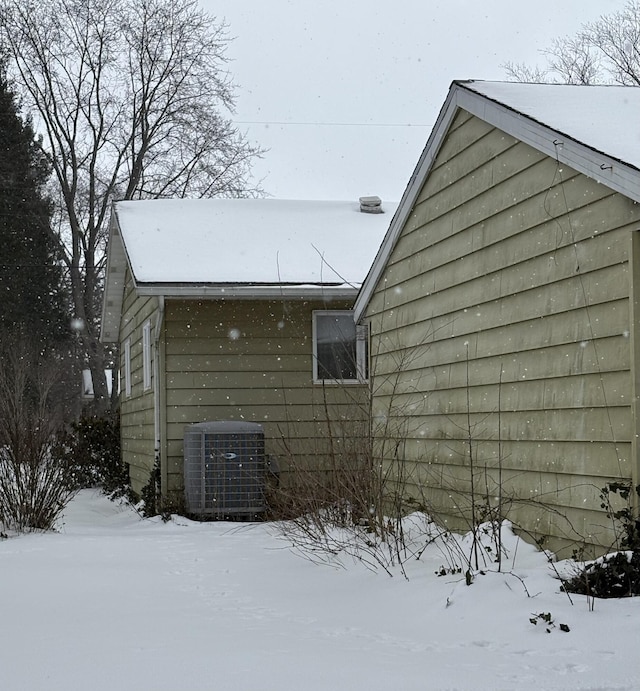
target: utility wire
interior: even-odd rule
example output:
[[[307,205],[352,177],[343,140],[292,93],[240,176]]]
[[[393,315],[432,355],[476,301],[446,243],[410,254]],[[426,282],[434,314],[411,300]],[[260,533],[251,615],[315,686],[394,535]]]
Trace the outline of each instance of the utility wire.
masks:
[[[293,121],[247,121],[233,120],[234,124],[249,125],[285,125],[308,126],[327,126],[350,127],[382,127],[397,128],[401,127],[414,128],[426,128],[431,126],[424,124],[400,123],[365,123],[343,122],[315,122]]]

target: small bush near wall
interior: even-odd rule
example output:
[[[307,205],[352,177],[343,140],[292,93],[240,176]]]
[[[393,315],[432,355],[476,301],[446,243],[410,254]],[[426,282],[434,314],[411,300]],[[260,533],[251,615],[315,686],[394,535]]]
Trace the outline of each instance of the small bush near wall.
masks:
[[[54,453],[61,459],[72,482],[78,488],[89,487],[99,485],[107,495],[113,498],[130,495],[128,469],[121,460],[119,416],[112,414],[101,416],[84,416],[71,425],[71,430],[61,433],[58,437]]]
[[[640,595],[640,551],[622,551],[607,555],[592,562],[588,562],[581,571],[563,583],[563,590],[569,593],[583,594],[591,597],[606,598],[618,598]]]
[[[140,496],[142,503],[142,515],[148,518],[158,515],[161,509],[161,472],[159,460],[156,460],[150,474],[148,482],[142,489]],[[168,518],[170,511],[166,515],[163,511],[163,518]]]
[[[563,589],[569,593],[575,593],[602,598],[616,598],[632,596],[640,596],[640,519],[636,513],[633,493],[640,497],[640,486],[633,488],[630,483],[617,481],[607,484],[601,491],[601,505],[614,525],[614,532],[617,537],[616,551],[590,562],[586,562],[578,572],[563,582]],[[614,505],[613,495],[618,496],[623,503]]]

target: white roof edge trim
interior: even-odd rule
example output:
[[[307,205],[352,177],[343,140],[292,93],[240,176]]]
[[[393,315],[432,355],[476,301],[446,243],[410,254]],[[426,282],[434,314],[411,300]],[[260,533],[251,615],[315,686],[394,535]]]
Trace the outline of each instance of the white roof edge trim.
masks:
[[[451,88],[407,186],[393,218],[372,265],[364,281],[354,306],[354,318],[356,322],[360,321],[386,265],[387,260],[393,249],[400,233],[405,224],[426,177],[437,154],[445,134],[457,110],[456,89]]]
[[[137,284],[136,294],[140,296],[161,296],[166,298],[205,299],[262,299],[329,298],[334,299],[339,298],[354,299],[358,291],[358,286],[339,285],[333,286],[309,285],[262,286],[236,285],[190,285],[182,286]]]
[[[115,205],[112,205],[111,217],[109,223],[109,230],[107,250],[107,261],[105,275],[106,281],[103,294],[100,327],[100,341],[106,343],[117,342],[119,336],[113,337],[114,332],[118,335],[124,294],[124,278],[127,268],[131,269],[120,231],[119,230],[117,217],[115,211]],[[113,269],[114,260],[120,270],[116,273]]]
[[[640,203],[640,186],[638,182],[638,171],[627,164],[598,151],[523,114],[466,87],[464,83],[454,81],[425,147],[398,207],[397,211],[359,294],[354,307],[354,317],[357,322],[361,320],[393,249],[417,198],[458,108],[464,110],[564,164],[631,199]],[[563,146],[557,145],[559,140]]]

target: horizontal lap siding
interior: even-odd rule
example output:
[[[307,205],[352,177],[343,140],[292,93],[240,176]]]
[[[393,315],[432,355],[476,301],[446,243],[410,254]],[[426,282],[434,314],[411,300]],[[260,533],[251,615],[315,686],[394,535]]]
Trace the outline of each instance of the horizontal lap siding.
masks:
[[[182,489],[183,457],[182,443],[185,426],[196,422],[220,420],[241,420],[260,423],[264,426],[267,453],[277,455],[285,472],[287,468],[285,458],[289,452],[308,458],[319,457],[326,452],[328,436],[327,416],[334,420],[338,426],[362,413],[361,401],[364,391],[360,386],[321,386],[312,382],[312,312],[316,309],[349,309],[351,304],[336,302],[231,301],[167,301],[165,319],[166,448],[168,463],[168,490]]]
[[[630,235],[640,220],[639,206],[465,113],[458,114],[391,255],[366,312],[371,321],[374,382],[374,415],[380,453],[388,456],[382,436],[401,438],[408,483],[452,520],[470,507],[470,445],[475,464],[475,483],[488,496],[495,494],[500,480],[506,501],[523,526],[536,536],[547,532],[561,542],[580,537],[604,546],[612,535],[599,505],[598,492],[609,479],[631,478],[632,386],[630,373],[629,268]]]
[[[123,461],[129,465],[132,487],[138,494],[148,481],[155,459],[154,390],[155,384],[152,367],[152,389],[143,391],[143,371],[142,338],[143,325],[147,320],[151,321],[152,341],[157,311],[157,300],[153,298],[136,298],[129,273],[125,285],[125,292],[120,330],[121,345],[120,360],[120,377],[121,381],[120,408],[122,451]],[[124,388],[124,340],[131,338],[131,374],[132,388],[130,397],[126,396]]]

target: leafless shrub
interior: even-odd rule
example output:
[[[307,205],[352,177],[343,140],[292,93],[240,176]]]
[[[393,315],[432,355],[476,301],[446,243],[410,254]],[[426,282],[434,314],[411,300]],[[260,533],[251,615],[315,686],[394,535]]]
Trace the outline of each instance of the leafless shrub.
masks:
[[[417,536],[415,521],[412,525],[412,539],[407,541],[405,515],[413,509],[408,501],[408,485],[414,482],[409,465],[404,462],[403,449],[407,433],[405,416],[399,415],[399,407],[414,404],[394,396],[400,374],[409,363],[399,360],[394,381],[388,377],[385,382],[388,411],[374,414],[371,409],[372,393],[379,384],[372,375],[366,387],[341,386],[339,382],[334,383],[343,395],[343,402],[334,407],[325,388],[323,402],[317,412],[317,420],[323,429],[318,449],[294,449],[290,440],[295,438],[295,423],[290,423],[281,440],[283,465],[288,469],[286,482],[270,492],[270,518],[278,520],[283,534],[297,550],[315,561],[331,560],[335,555],[348,555],[361,561],[374,570],[381,568],[390,574],[392,566],[402,566],[406,560],[419,554],[427,544],[445,533],[425,516],[422,538]]]
[[[74,492],[63,466],[51,453],[53,439],[62,422],[57,388],[63,369],[62,361],[54,356],[41,356],[25,343],[0,347],[2,365],[0,372],[0,521],[6,529],[20,531],[50,529]]]

